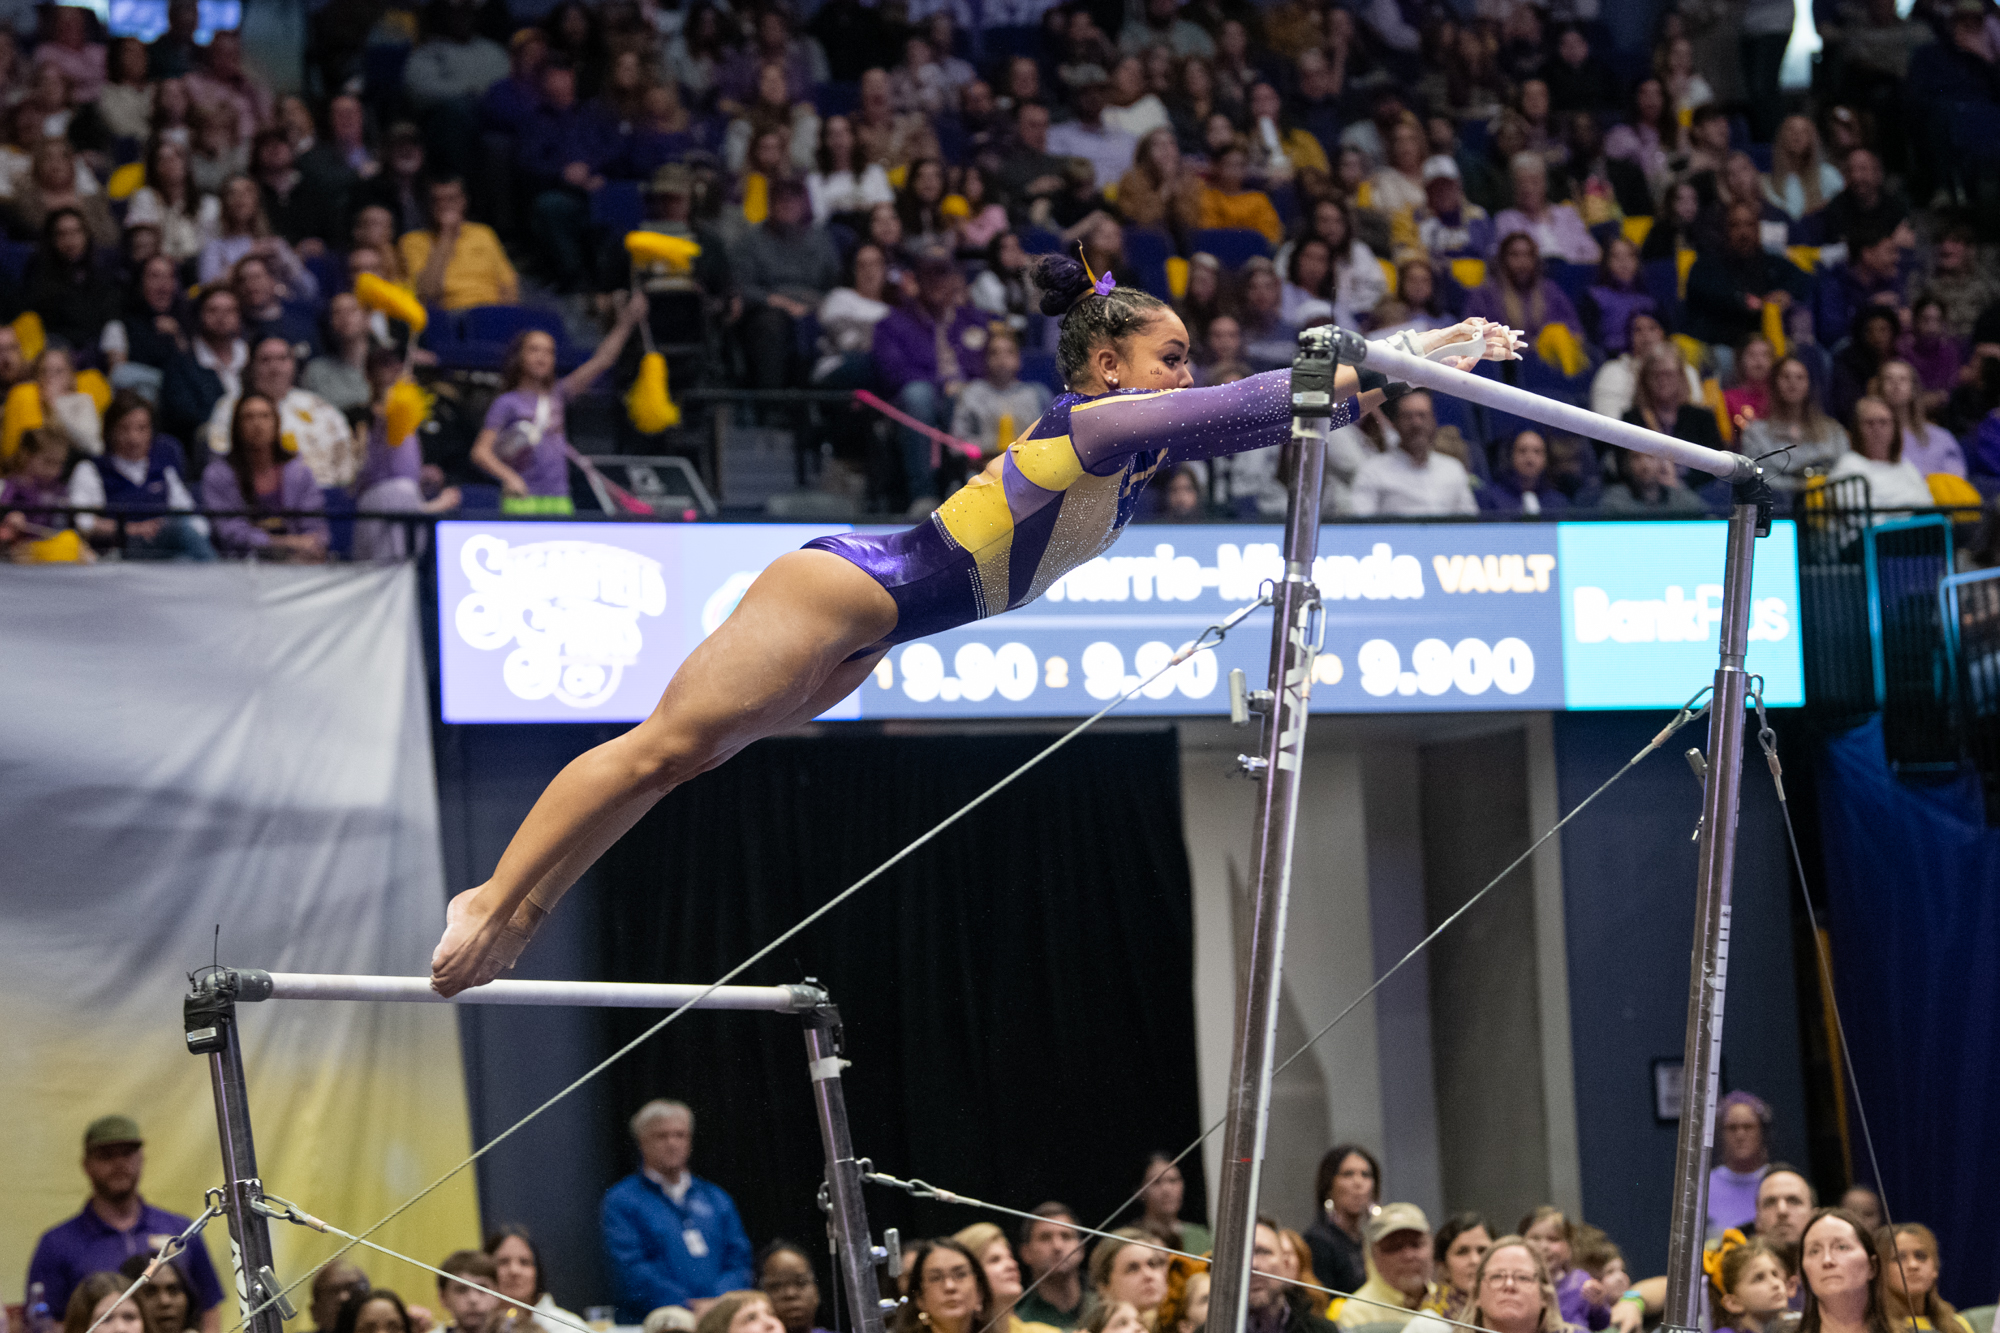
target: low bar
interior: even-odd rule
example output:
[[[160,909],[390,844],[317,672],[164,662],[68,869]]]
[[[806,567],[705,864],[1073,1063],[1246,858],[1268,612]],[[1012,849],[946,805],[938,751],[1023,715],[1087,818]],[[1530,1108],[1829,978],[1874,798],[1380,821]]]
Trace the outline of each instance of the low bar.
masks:
[[[496,980],[447,999],[431,989],[429,977],[408,977],[274,972],[261,974],[245,968],[239,1000],[319,1000],[662,1009],[675,1009],[690,1005],[700,1009],[779,1012],[805,1012],[824,1000],[823,993],[811,986],[725,986],[714,988],[691,984],[654,984],[537,980]]]
[[[1367,341],[1365,358],[1343,354],[1343,360],[1364,362],[1368,367],[1419,387],[1488,406],[1551,427],[1665,459],[1730,481],[1749,481],[1756,473],[1755,465],[1744,455],[1706,448],[1494,380],[1417,357],[1379,341]]]

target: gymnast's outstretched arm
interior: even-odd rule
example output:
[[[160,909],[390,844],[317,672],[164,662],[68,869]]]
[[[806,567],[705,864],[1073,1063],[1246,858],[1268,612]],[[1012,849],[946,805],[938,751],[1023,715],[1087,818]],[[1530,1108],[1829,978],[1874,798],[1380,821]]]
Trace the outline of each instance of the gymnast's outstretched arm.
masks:
[[[1114,395],[1072,407],[1070,415],[1071,440],[1087,469],[1101,474],[1115,469],[1127,455],[1142,450],[1167,449],[1169,464],[1228,455],[1283,444],[1292,420],[1289,369],[1280,369],[1224,385],[1142,394]],[[1475,318],[1444,330],[1411,335],[1419,353],[1430,357],[1447,348],[1467,347],[1467,354],[1447,355],[1441,363],[1466,370],[1482,359],[1511,359],[1514,339],[1500,326]],[[1342,365],[1335,370],[1335,425],[1351,424],[1383,402],[1383,389],[1364,389],[1355,368]]]

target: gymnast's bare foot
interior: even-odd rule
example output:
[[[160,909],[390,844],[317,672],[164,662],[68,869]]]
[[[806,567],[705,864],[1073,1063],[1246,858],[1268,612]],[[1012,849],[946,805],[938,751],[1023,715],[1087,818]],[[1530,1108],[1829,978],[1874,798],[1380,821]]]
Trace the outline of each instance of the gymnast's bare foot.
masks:
[[[480,899],[491,894],[490,883],[457,895],[448,903],[446,929],[432,957],[432,988],[446,998],[491,981],[503,971],[511,969],[547,913],[524,901],[509,920],[502,920]]]

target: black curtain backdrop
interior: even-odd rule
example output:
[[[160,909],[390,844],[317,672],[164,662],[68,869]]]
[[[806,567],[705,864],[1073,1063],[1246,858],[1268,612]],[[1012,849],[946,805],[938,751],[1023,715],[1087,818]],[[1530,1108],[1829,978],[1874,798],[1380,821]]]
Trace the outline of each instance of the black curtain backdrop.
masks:
[[[1190,877],[1182,838],[1177,740],[1172,730],[1084,736],[745,975],[745,985],[818,978],[839,1005],[846,1028],[846,1091],[857,1152],[883,1171],[1022,1209],[1058,1197],[1094,1224],[1134,1190],[1149,1150],[1177,1151],[1198,1133]],[[902,737],[837,735],[763,742],[667,798],[600,863],[602,977],[625,981],[708,981],[720,975],[1048,743],[1046,736]],[[824,1170],[797,1019],[765,1014],[699,1013],[682,1018],[607,1074],[626,1170],[635,1162],[622,1120],[650,1097],[682,1098],[697,1114],[694,1171],[732,1191],[754,1245],[790,1237],[820,1256],[825,1296],[825,1229],[815,1198]],[[993,1215],[869,1190],[871,1224],[900,1227],[906,1240],[947,1233]],[[617,1043],[640,1033],[657,1015],[613,1009],[605,1018]],[[1199,1153],[1186,1161],[1188,1216],[1199,1217],[1204,1196]]]

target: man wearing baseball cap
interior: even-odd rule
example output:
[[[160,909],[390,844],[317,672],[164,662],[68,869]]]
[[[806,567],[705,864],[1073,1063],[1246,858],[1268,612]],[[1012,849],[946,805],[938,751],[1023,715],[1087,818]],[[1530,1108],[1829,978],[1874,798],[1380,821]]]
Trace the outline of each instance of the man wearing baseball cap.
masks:
[[[1484,209],[1465,200],[1460,169],[1452,156],[1437,154],[1424,161],[1421,172],[1427,202],[1414,216],[1417,243],[1438,262],[1460,257],[1482,258],[1491,251],[1494,242],[1493,225]]]
[[[1383,1206],[1361,1224],[1367,1247],[1368,1279],[1352,1297],[1340,1303],[1333,1317],[1343,1331],[1378,1325],[1400,1328],[1413,1318],[1433,1292],[1430,1280],[1433,1267],[1430,1225],[1421,1208],[1404,1201]]]
[[[116,1272],[127,1258],[155,1253],[189,1226],[190,1219],[146,1203],[138,1189],[144,1164],[142,1135],[135,1120],[115,1113],[91,1122],[84,1134],[82,1167],[91,1184],[91,1196],[78,1215],[42,1234],[27,1272],[29,1289],[39,1282],[51,1313],[64,1311],[75,1287],[92,1272]],[[198,1238],[191,1242],[182,1262],[193,1309],[199,1312],[200,1333],[218,1333],[223,1292],[205,1247]]]

